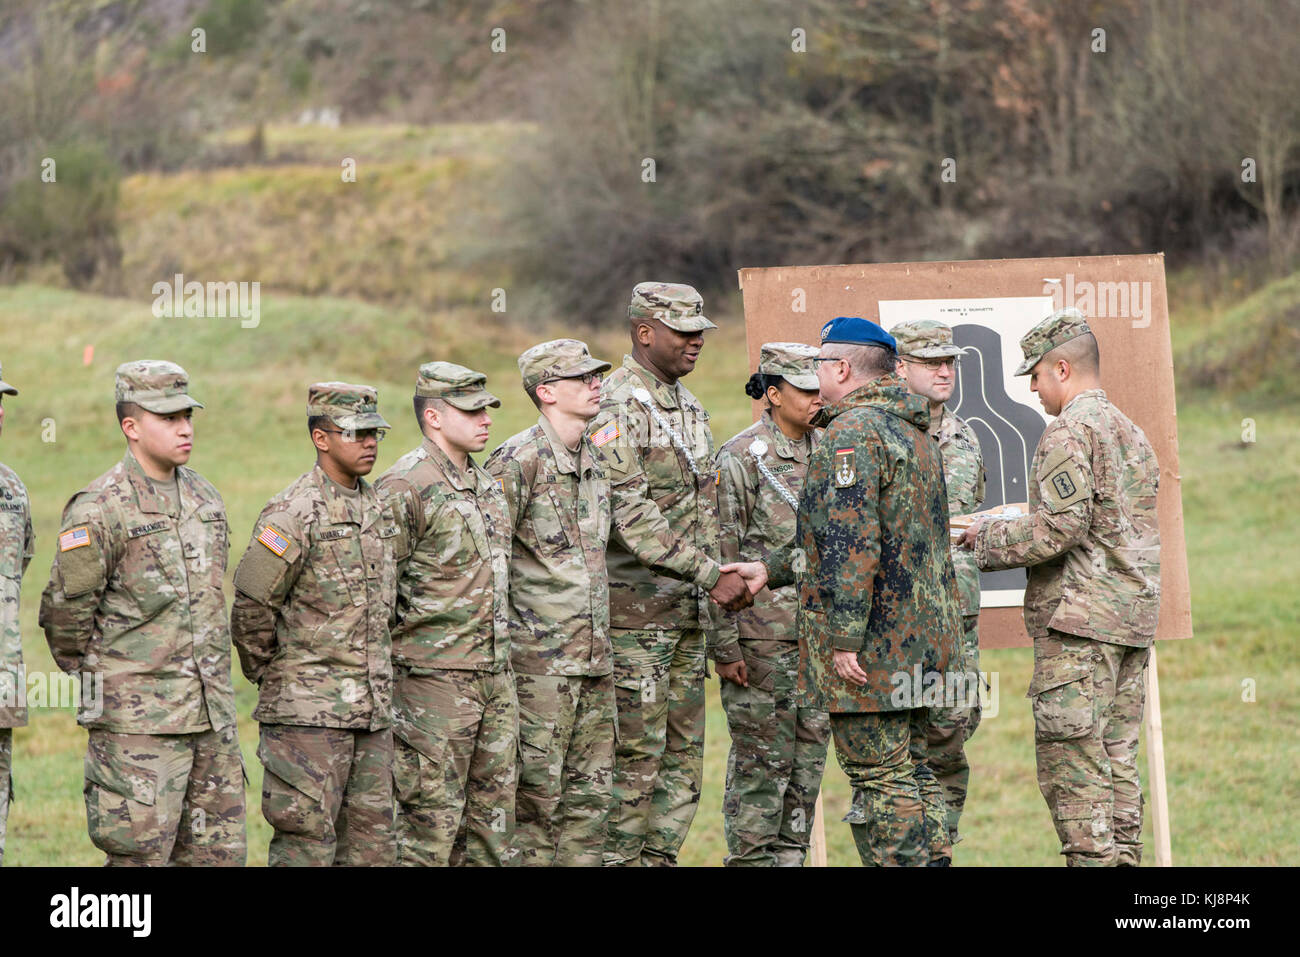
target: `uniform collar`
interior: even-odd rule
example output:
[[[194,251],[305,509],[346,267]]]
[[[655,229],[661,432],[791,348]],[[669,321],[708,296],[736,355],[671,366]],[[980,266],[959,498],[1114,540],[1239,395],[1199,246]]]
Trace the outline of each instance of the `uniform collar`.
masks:
[[[139,511],[146,513],[169,514],[169,504],[166,498],[156,491],[151,481],[136,458],[128,448],[124,456],[122,464],[135,495]],[[185,470],[178,466],[175,471],[177,489],[180,500],[178,504],[180,515],[184,516],[189,505],[195,498],[192,487],[183,476]]]
[[[1106,400],[1106,395],[1103,389],[1091,389],[1081,392],[1069,401],[1062,409],[1060,414],[1064,414],[1069,408],[1082,400],[1086,397],[1094,399],[1099,399]]]
[[[805,463],[811,448],[811,433],[805,435],[801,441],[795,442],[785,435],[773,418],[770,410],[765,410],[760,421],[769,435],[770,439],[769,447],[779,458]]]
[[[322,499],[325,503],[330,524],[344,524],[356,521],[351,505],[354,500],[359,508],[363,505],[367,492],[368,485],[363,478],[358,477],[358,496],[354,498],[341,494],[334,484],[325,473],[318,463],[313,469],[313,478],[319,488]]]
[[[495,483],[474,461],[472,455],[467,455],[467,470],[460,469],[450,458],[432,439],[425,437],[421,446],[428,458],[441,472],[445,480],[454,488],[461,491],[469,490],[477,494]]]
[[[640,378],[659,406],[663,408],[678,408],[679,402],[678,383],[670,385],[658,379],[654,374],[639,363],[630,355],[624,355],[623,366],[631,371]]]
[[[558,472],[578,475],[580,462],[582,474],[595,468],[589,441],[585,434],[581,437],[576,455],[566,447],[545,415],[540,415],[538,422],[545,438],[550,446],[555,467]]]

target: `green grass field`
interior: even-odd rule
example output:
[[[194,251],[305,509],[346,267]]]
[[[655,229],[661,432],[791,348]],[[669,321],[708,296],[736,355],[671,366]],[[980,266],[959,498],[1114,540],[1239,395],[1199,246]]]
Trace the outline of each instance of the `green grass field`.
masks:
[[[35,620],[62,505],[72,493],[119,458],[122,447],[111,406],[112,370],[121,361],[141,355],[172,357],[186,366],[206,410],[198,414],[194,465],[217,485],[227,500],[237,561],[261,504],[313,462],[303,427],[304,388],[312,380],[335,377],[374,383],[396,428],[381,449],[380,470],[418,440],[406,403],[417,361],[436,355],[483,368],[506,401],[492,428],[497,441],[530,424],[535,415],[517,383],[514,358],[523,347],[559,331],[490,324],[453,312],[431,318],[335,300],[264,298],[261,326],[242,330],[236,320],[155,319],[144,305],[24,285],[0,290],[0,359],[22,395],[8,400],[0,458],[21,474],[33,499],[38,549],[23,586],[22,627],[29,672],[54,669]],[[1174,857],[1178,864],[1296,864],[1297,829],[1290,812],[1300,798],[1294,774],[1300,725],[1294,698],[1300,671],[1293,653],[1299,619],[1287,502],[1300,466],[1300,421],[1287,410],[1199,398],[1183,402],[1179,418],[1196,639],[1159,647]],[[985,652],[982,667],[998,673],[998,714],[987,717],[969,748],[974,771],[958,864],[1056,866],[1055,840],[1033,776],[1032,723],[1024,697],[1032,659],[1027,648]],[[11,864],[94,864],[100,858],[86,836],[80,790],[84,735],[69,710],[39,709],[15,736],[16,800],[11,811],[7,858]],[[750,406],[740,390],[747,371],[739,318],[726,316],[688,383],[712,411],[719,441],[747,425]],[[696,823],[682,855],[684,864],[717,865],[725,852],[719,815],[728,735],[711,681],[705,789]],[[260,769],[254,755],[253,688],[238,680],[241,734],[250,773],[250,861],[264,862],[269,833],[258,812]],[[832,760],[824,787],[830,862],[839,865],[857,861],[843,817],[849,788]],[[619,335],[591,335],[595,350],[615,360],[623,352]],[[1254,418],[1258,440],[1252,447],[1240,444],[1241,419]],[[1255,681],[1255,702],[1242,701],[1243,680]],[[92,363],[83,365],[85,346],[95,346]]]
[[[493,445],[534,422],[535,412],[518,385],[515,357],[528,345],[561,334],[585,334],[595,353],[617,362],[626,348],[621,331],[586,332],[534,321],[514,291],[505,316],[487,311],[489,290],[508,285],[509,271],[464,258],[464,245],[487,242],[481,232],[458,233],[455,247],[441,245],[449,224],[490,224],[492,169],[520,131],[505,125],[436,127],[267,128],[267,154],[286,165],[131,178],[123,187],[124,299],[82,295],[32,284],[0,287],[0,362],[22,395],[6,400],[0,460],[19,471],[32,497],[38,550],[24,581],[21,617],[28,673],[54,669],[35,619],[63,506],[69,496],[118,460],[124,447],[112,410],[112,369],[126,359],[164,356],[185,365],[207,410],[197,413],[194,466],[216,484],[227,501],[236,563],[263,503],[313,464],[304,426],[305,387],[312,381],[337,378],[374,384],[394,429],[381,449],[376,475],[419,440],[408,401],[418,362],[439,357],[484,370],[504,403],[492,427]],[[1297,277],[1226,302],[1200,295],[1197,275],[1170,275],[1179,399],[1179,435],[1195,639],[1158,648],[1175,864],[1300,864],[1296,766],[1300,758],[1300,663],[1296,655],[1300,610],[1292,502],[1300,460],[1294,320],[1278,321],[1300,296]],[[998,706],[968,746],[974,774],[956,864],[1058,866],[1057,843],[1035,781],[1027,687],[1032,661],[1028,648],[984,652],[982,668],[997,674]],[[15,786],[6,857],[9,864],[87,865],[101,860],[86,835],[81,789],[85,735],[70,709],[44,709],[15,734]],[[709,336],[698,369],[686,382],[709,409],[718,444],[749,424],[751,407],[741,388],[749,372],[736,294],[709,309],[722,328]],[[150,313],[151,283],[175,271],[197,279],[261,279],[263,286],[259,327],[243,330],[236,319],[157,319]],[[715,681],[710,681],[704,794],[681,862],[716,866],[725,854],[720,811],[728,739]],[[261,816],[253,689],[237,675],[240,732],[249,773],[249,862],[264,863],[269,832]],[[857,862],[847,827],[848,786],[830,758],[824,789],[830,863]],[[1227,361],[1240,362],[1267,355],[1269,372],[1231,383],[1252,400],[1187,387]],[[340,183],[339,156],[358,158],[359,183]],[[416,303],[392,309],[337,296]],[[1246,418],[1254,421],[1256,442],[1240,441]],[[1255,700],[1242,700],[1249,679]]]

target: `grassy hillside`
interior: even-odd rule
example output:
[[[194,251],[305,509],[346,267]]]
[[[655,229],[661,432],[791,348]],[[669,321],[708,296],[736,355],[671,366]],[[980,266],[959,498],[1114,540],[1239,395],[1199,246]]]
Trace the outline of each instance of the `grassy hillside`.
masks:
[[[435,312],[386,309],[338,299],[263,297],[261,325],[242,330],[236,320],[153,318],[146,299],[133,303],[22,285],[0,289],[0,361],[22,395],[7,400],[0,458],[21,474],[33,498],[38,548],[23,587],[22,625],[29,672],[54,668],[35,621],[40,592],[46,581],[61,508],[67,497],[118,459],[123,449],[111,408],[114,365],[140,356],[165,356],[185,364],[201,401],[193,465],[215,482],[227,501],[236,562],[262,503],[312,464],[303,425],[306,384],[321,378],[372,382],[395,429],[380,451],[380,471],[418,441],[408,402],[417,362],[441,357],[483,369],[504,403],[492,427],[494,443],[531,423],[536,414],[518,386],[515,356],[528,344],[566,332],[462,306]],[[1294,648],[1300,625],[1287,494],[1300,470],[1300,422],[1288,407],[1262,402],[1236,402],[1183,389],[1179,420],[1196,640],[1161,645],[1160,659],[1175,861],[1182,864],[1299,864],[1293,809],[1300,797],[1294,776],[1300,721],[1292,692],[1300,683]],[[1027,648],[984,653],[983,666],[998,673],[1000,713],[986,719],[970,748],[974,774],[959,864],[1057,864],[1054,835],[1034,780],[1031,713],[1023,696],[1032,662]],[[80,789],[85,736],[70,711],[37,710],[29,727],[16,732],[16,802],[11,811],[7,858],[11,864],[94,864],[100,858],[86,836]],[[688,384],[710,409],[719,442],[749,424],[749,404],[740,391],[747,372],[740,318],[723,314]],[[728,735],[711,680],[704,799],[682,859],[687,864],[717,864],[724,853],[719,815]],[[259,811],[261,770],[255,757],[254,690],[238,679],[241,736],[250,775],[250,862],[264,863],[268,832]],[[848,804],[848,785],[831,760],[825,787],[831,862],[846,865],[857,860],[842,817]],[[624,350],[620,333],[590,336],[594,351],[616,361]],[[1241,419],[1255,418],[1258,442],[1241,446]],[[1242,701],[1242,680],[1256,681],[1256,701]],[[53,420],[54,442],[41,441],[47,420]],[[90,365],[82,364],[87,345],[95,347]]]

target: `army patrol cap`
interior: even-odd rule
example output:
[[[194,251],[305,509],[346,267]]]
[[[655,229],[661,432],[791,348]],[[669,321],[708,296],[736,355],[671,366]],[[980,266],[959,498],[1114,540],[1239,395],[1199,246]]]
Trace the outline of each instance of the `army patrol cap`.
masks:
[[[954,344],[952,329],[947,325],[936,320],[915,320],[897,324],[888,331],[896,339],[898,355],[921,359],[949,358],[963,355],[966,350]]]
[[[1070,307],[1055,312],[1035,326],[1021,338],[1020,345],[1025,358],[1013,375],[1019,376],[1030,374],[1032,370],[1045,355],[1066,342],[1091,332],[1084,315],[1076,308]]]
[[[462,411],[473,412],[489,406],[498,408],[501,404],[499,399],[485,389],[486,375],[453,363],[439,361],[425,363],[420,366],[414,395],[442,399]]]
[[[812,359],[818,355],[818,349],[807,344],[787,342],[773,342],[762,344],[758,372],[763,375],[780,376],[796,388],[806,391],[819,391],[819,384]]]
[[[12,385],[3,381],[3,375],[2,366],[0,366],[0,394],[7,394],[18,395],[18,390]]]
[[[702,296],[690,285],[647,281],[636,284],[627,313],[630,319],[657,319],[673,330],[684,333],[697,332],[718,328],[704,316]]]
[[[307,411],[307,416],[327,416],[342,430],[387,429],[391,426],[377,411],[377,391],[369,386],[333,381],[312,384],[309,388]]]
[[[136,360],[121,364],[115,371],[115,402],[120,403],[134,403],[144,410],[160,415],[167,415],[193,408],[204,408],[203,404],[188,395],[188,375],[182,367],[174,363],[162,360]]]
[[[587,344],[579,340],[566,338],[553,340],[533,346],[519,356],[518,361],[523,386],[526,391],[548,380],[576,377],[588,373],[609,371],[612,367],[611,363],[591,357]]]

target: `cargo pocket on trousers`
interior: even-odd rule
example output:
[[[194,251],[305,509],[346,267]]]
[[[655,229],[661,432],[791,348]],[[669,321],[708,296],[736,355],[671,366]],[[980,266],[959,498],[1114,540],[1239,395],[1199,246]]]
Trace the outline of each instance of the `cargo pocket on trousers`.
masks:
[[[287,740],[270,736],[264,730],[256,753],[264,768],[262,792],[262,808],[265,819],[278,832],[306,837],[316,840],[326,840],[332,829],[332,822],[328,820],[323,805],[325,789],[324,772],[318,778],[305,766],[304,755]]]
[[[533,792],[545,792],[550,778],[550,750],[555,739],[553,722],[525,722],[521,716],[518,739],[519,743],[518,750],[520,769],[519,788]]]
[[[1063,741],[1089,736],[1095,725],[1095,713],[1093,680],[1094,654],[1066,651],[1036,661],[1034,674],[1028,692],[1032,700],[1036,740],[1041,741]]]
[[[653,695],[656,689],[652,677],[647,675],[644,680],[637,675],[615,679],[616,715],[616,740],[620,743],[631,742],[643,737],[645,729],[645,722],[643,712],[645,694],[647,690]]]
[[[107,751],[98,751],[92,746],[86,756],[84,794],[87,813],[88,832],[93,844],[106,854],[127,857],[148,856],[153,848],[161,844],[157,804],[157,773],[146,768],[121,761]]]
[[[442,765],[448,743],[444,742],[435,748],[436,754],[432,757],[399,738],[395,738],[393,753],[393,787],[395,800],[400,807],[412,808],[430,805],[442,787]]]

